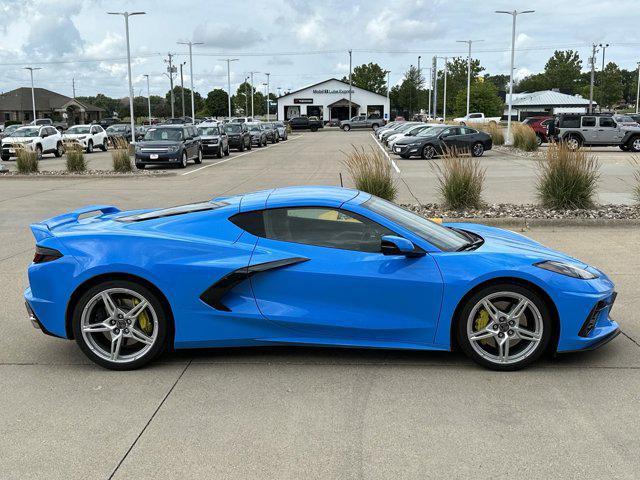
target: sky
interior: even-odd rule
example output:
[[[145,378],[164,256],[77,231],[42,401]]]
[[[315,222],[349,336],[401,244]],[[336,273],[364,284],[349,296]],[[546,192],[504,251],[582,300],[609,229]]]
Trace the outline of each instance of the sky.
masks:
[[[353,49],[353,66],[375,61],[389,71],[392,86],[400,82],[408,66],[417,64],[419,54],[423,68],[429,67],[434,54],[440,57],[466,56],[466,46],[457,40],[483,40],[473,44],[474,55],[490,74],[509,73],[512,18],[493,10],[536,9],[535,13],[517,16],[515,72],[516,79],[540,71],[555,49],[578,49],[586,71],[592,43],[609,43],[605,58],[627,69],[635,69],[640,58],[640,40],[635,13],[640,0],[545,0],[527,1],[513,0],[455,1],[433,0],[263,0],[0,0],[0,93],[29,84],[29,73],[24,66],[43,67],[35,73],[35,85],[71,96],[74,78],[77,96],[92,96],[101,93],[114,97],[128,97],[125,30],[123,17],[107,15],[107,11],[145,11],[146,15],[129,18],[134,95],[146,95],[147,86],[145,74],[150,75],[150,94],[163,95],[169,90],[169,79],[165,76],[167,52],[175,53],[175,63],[188,62],[188,49],[178,41],[204,42],[202,46],[193,47],[194,88],[203,95],[214,88],[227,88],[227,65],[223,58],[238,58],[231,65],[232,92],[254,70],[254,86],[262,89],[269,71],[271,92],[293,90],[333,77],[342,78],[349,70],[349,49]],[[190,86],[189,63],[184,66],[184,86]],[[596,64],[600,69],[601,51]]]

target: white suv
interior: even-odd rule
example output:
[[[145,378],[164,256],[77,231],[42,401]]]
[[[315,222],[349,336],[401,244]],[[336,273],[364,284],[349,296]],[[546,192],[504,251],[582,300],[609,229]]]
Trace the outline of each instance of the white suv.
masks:
[[[54,153],[55,157],[60,157],[64,154],[62,136],[58,130],[52,126],[26,126],[17,129],[10,136],[2,139],[2,146],[1,159],[6,161],[13,157],[17,156],[17,149],[26,148],[36,151],[40,159],[44,153]]]
[[[108,137],[104,129],[99,125],[76,125],[69,128],[63,135],[63,140],[66,142],[71,142],[79,144],[88,153],[92,153],[95,148],[99,148],[103,151],[107,150]]]

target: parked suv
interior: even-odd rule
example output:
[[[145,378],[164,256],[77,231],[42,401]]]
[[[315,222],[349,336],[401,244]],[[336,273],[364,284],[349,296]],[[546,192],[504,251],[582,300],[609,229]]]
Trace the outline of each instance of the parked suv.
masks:
[[[280,142],[279,134],[273,123],[261,123],[260,127],[266,134],[268,142],[269,140],[272,144]]]
[[[552,116],[535,116],[526,118],[522,123],[527,125],[533,129],[536,134],[538,145],[539,146],[543,143],[548,142],[548,125],[554,121],[554,119]]]
[[[267,145],[267,135],[266,131],[261,128],[262,123],[244,123],[248,127],[251,138],[251,144],[260,147]]]
[[[221,158],[223,155],[228,156],[229,154],[229,147],[228,138],[223,125],[217,122],[213,123],[205,122],[198,125],[198,131],[202,144],[203,156],[216,154],[217,158]]]
[[[573,114],[559,115],[558,122],[558,138],[566,142],[567,146],[572,149],[577,149],[581,146],[618,146],[625,151],[640,152],[640,126],[622,125],[618,124],[611,114],[603,115]]]
[[[202,163],[203,153],[201,145],[201,140],[195,127],[190,125],[162,125],[155,127],[149,128],[142,141],[136,143],[135,154],[135,163],[137,168],[143,169],[148,165],[176,165],[182,168],[186,168],[188,161],[192,159],[198,164]]]
[[[107,134],[101,126],[96,124],[97,125],[76,125],[68,129],[63,135],[63,141],[74,143],[78,145],[88,153],[92,153],[94,148],[99,148],[103,151],[107,151],[108,139]]]
[[[248,127],[245,123],[229,122],[224,127],[228,137],[229,146],[240,151],[244,151],[246,149],[251,150],[252,142]]]
[[[63,147],[62,137],[59,131],[52,126],[25,126],[14,131],[11,137],[6,137],[2,139],[2,148],[1,159],[5,161],[13,157],[17,156],[17,150],[24,148],[30,149],[38,153],[38,158],[41,158],[43,154],[52,153],[57,157],[61,157],[64,152]]]

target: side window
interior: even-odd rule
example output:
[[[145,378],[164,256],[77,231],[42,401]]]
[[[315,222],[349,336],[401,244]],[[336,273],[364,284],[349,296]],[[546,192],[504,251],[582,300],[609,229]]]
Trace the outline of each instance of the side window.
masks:
[[[481,118],[481,114],[475,113],[477,114],[472,114],[468,117],[471,118]]]
[[[470,135],[478,133],[476,130],[466,127],[460,127],[461,135]]]
[[[568,115],[560,117],[560,128],[579,128],[580,126],[580,117],[575,115]]]
[[[611,117],[600,117],[599,119],[599,123],[600,127],[610,128],[614,128],[616,127],[616,123],[614,121]]]
[[[252,234],[274,240],[348,250],[375,253],[379,253],[381,248],[381,236],[386,235],[394,235],[392,231],[366,218],[351,212],[332,208],[318,207],[290,207],[265,210],[261,212],[251,212],[236,215],[230,219],[236,225]]]
[[[596,118],[594,117],[582,117],[582,127],[595,127],[596,125]]]

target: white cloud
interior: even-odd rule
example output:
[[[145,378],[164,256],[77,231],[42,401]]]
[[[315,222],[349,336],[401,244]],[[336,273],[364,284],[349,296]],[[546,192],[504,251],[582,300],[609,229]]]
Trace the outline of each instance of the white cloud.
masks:
[[[405,1],[400,3],[392,8],[387,7],[382,9],[378,15],[373,18],[366,24],[365,33],[375,41],[380,42],[388,42],[392,40],[400,40],[406,42],[414,42],[423,40],[432,37],[438,33],[440,29],[438,22],[432,19],[437,17],[433,15],[432,9],[425,6],[419,1]]]
[[[298,40],[304,44],[319,47],[324,47],[327,43],[328,40],[327,35],[327,27],[324,18],[318,13],[315,14],[302,20],[296,29],[296,36]]]
[[[243,48],[254,45],[262,41],[262,36],[256,29],[239,26],[231,23],[216,23],[206,22],[198,25],[195,29],[193,35],[194,41],[203,42],[206,47],[216,49]]]

